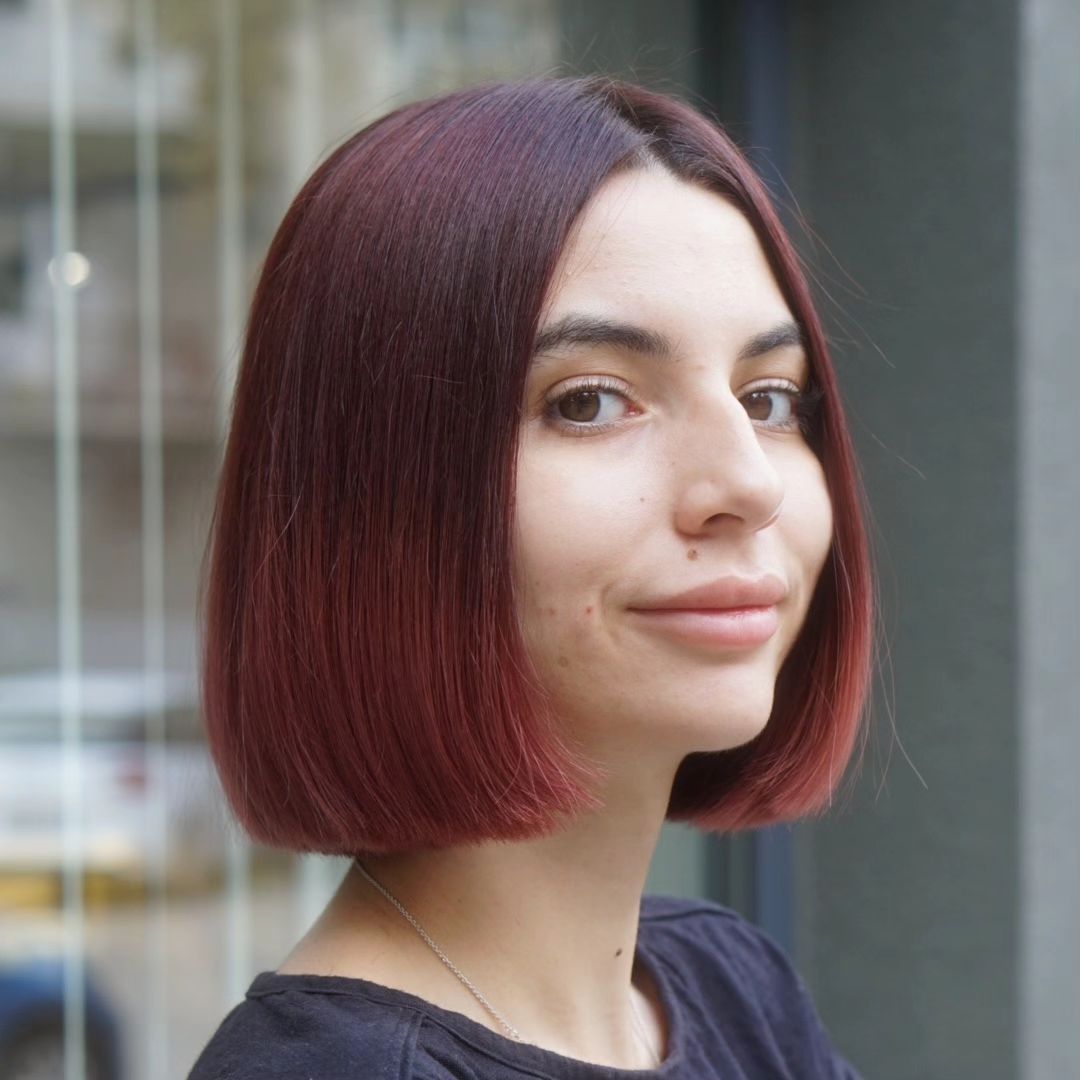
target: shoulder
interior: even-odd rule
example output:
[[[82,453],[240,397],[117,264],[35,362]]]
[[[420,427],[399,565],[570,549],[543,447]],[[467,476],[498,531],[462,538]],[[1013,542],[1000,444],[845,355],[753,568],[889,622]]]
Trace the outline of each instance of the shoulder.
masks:
[[[268,972],[257,976],[242,1001],[225,1016],[197,1058],[186,1080],[308,1080],[313,1076],[331,1080],[377,1075],[388,1080],[408,1080],[412,1075],[410,1063],[420,1017],[409,1010],[378,1005],[351,991],[335,992],[332,977],[320,977],[313,987],[301,986],[304,976],[290,976],[287,988],[280,977]]]
[[[769,934],[732,909],[712,900],[688,899],[651,894],[642,897],[641,934],[665,963],[665,970],[684,995],[712,1003],[719,1014],[736,1023],[747,1039],[769,1044],[785,1063],[814,1063],[804,1075],[857,1080],[857,1072],[834,1050],[805,983],[786,953]]]
[[[680,960],[691,961],[698,976],[726,979],[730,976],[736,979],[740,987],[753,990],[766,1002],[777,998],[800,997],[807,993],[803,981],[784,951],[771,936],[733,909],[713,900],[647,894],[642,899],[641,920],[644,936],[658,944],[662,953],[680,952]]]
[[[733,909],[713,900],[675,897],[658,894],[646,894],[642,899],[640,920],[648,934],[712,950],[742,965],[750,964],[769,977],[786,979],[799,978],[782,948],[762,929]]]

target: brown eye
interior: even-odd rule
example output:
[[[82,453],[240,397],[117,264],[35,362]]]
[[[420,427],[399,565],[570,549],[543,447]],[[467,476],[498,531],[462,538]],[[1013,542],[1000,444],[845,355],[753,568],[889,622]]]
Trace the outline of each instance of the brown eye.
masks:
[[[745,394],[740,400],[745,404],[748,415],[765,429],[781,432],[800,432],[808,436],[812,433],[816,414],[825,394],[819,386],[811,386],[804,390],[787,383],[760,387]],[[769,398],[777,397],[784,402],[778,414],[770,403]]]
[[[747,411],[751,418],[759,421],[768,422],[773,411],[772,396],[778,393],[790,395],[792,391],[778,388],[751,391],[744,399],[747,403]]]
[[[569,421],[586,423],[595,420],[600,410],[599,392],[594,389],[574,391],[560,398],[557,404],[559,415],[564,419]]]
[[[627,410],[633,408],[634,401],[629,390],[619,381],[603,376],[598,376],[570,386],[546,399],[544,414],[549,423],[568,435],[596,434],[612,429],[628,420]]]

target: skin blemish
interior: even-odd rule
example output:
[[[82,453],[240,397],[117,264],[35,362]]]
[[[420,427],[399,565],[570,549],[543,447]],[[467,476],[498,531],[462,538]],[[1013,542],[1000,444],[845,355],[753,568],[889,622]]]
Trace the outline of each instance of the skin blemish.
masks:
[[[696,560],[698,557],[698,551],[692,548],[687,551],[687,558],[690,560]]]
[[[557,610],[553,607],[546,608],[546,613],[549,615],[555,615]]]
[[[593,610],[592,606],[587,606],[585,610],[586,615],[587,614],[592,614]]]
[[[624,949],[620,948],[616,951],[615,957],[616,956],[617,957],[621,955]]]
[[[569,661],[568,657],[564,656],[559,656],[557,662],[560,667],[565,668],[569,666]]]

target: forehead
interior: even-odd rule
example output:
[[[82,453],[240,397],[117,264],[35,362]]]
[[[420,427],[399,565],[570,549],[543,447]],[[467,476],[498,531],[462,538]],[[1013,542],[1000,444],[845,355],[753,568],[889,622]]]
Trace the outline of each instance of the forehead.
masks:
[[[751,224],[739,210],[721,196],[656,169],[617,174],[601,186],[582,212],[559,260],[546,303],[548,319],[582,308],[601,314],[627,316],[672,324],[690,322],[713,334],[720,323],[741,336],[790,313]]]

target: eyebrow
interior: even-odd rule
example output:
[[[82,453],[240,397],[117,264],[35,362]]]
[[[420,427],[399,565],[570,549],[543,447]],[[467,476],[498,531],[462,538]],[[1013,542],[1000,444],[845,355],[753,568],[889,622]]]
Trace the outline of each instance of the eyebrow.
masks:
[[[655,330],[635,325],[572,312],[540,331],[535,340],[534,356],[576,346],[593,347],[600,345],[614,346],[631,352],[660,359],[672,359],[677,351],[670,339]],[[796,322],[787,320],[755,335],[742,345],[735,362],[740,363],[768,353],[783,346],[795,346],[806,347],[806,339]]]

